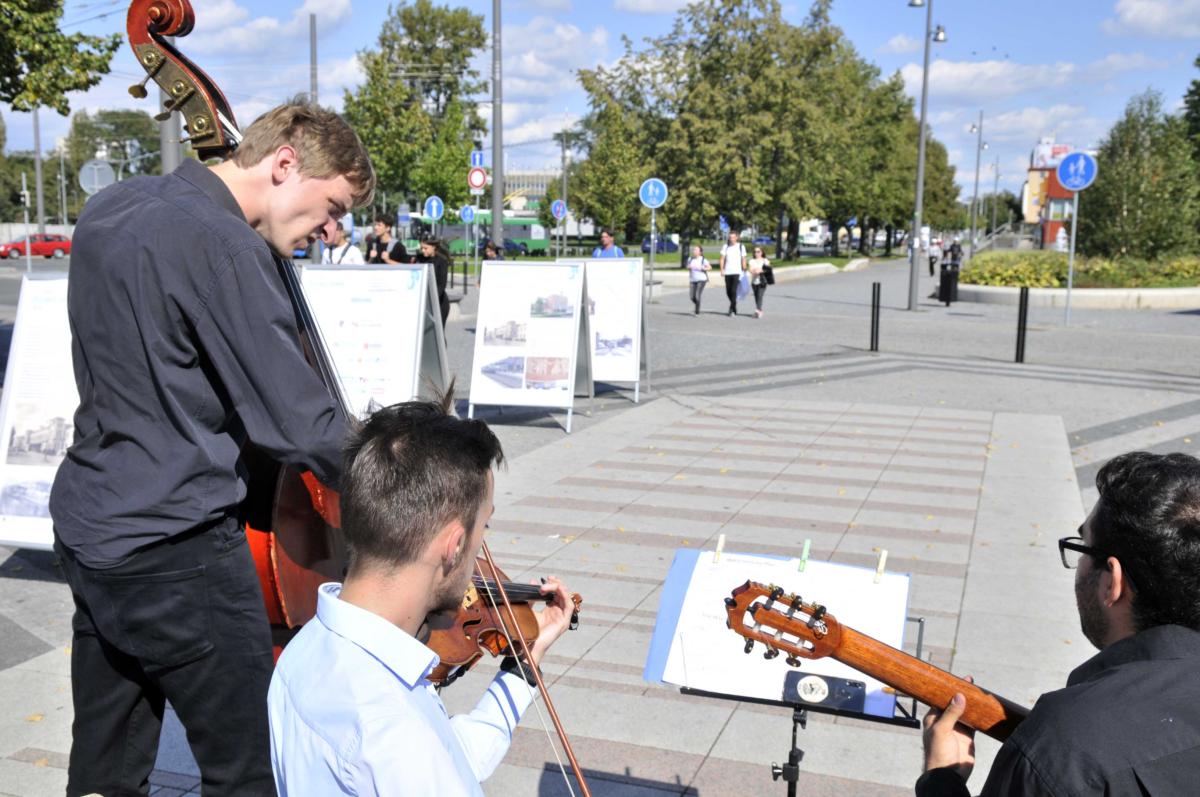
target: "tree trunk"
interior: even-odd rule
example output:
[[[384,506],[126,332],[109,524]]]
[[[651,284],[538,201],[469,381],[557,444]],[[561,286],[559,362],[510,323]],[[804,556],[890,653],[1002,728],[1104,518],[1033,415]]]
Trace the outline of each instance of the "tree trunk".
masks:
[[[893,225],[889,224],[885,226],[885,248],[884,257],[890,257],[894,243],[893,239],[894,233],[894,229]]]
[[[799,219],[789,218],[787,227],[788,241],[786,255],[787,260],[798,256],[800,244]]]
[[[776,240],[776,251],[775,256],[777,260],[783,259],[783,233],[785,226],[785,220],[786,216],[785,211],[781,208],[779,212],[775,236]]]
[[[831,219],[829,222],[831,241],[831,257],[840,257],[840,239],[839,234],[842,223]]]

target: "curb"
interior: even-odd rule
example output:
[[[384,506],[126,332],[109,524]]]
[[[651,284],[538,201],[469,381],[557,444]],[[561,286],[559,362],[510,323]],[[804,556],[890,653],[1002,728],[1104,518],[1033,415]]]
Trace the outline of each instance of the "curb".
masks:
[[[1200,288],[1077,289],[1072,290],[1071,299],[1072,307],[1098,309],[1171,309],[1200,307]],[[959,284],[958,300],[988,304],[1018,305],[1020,288]],[[1065,307],[1067,290],[1063,288],[1031,288],[1029,292],[1029,304],[1035,307]]]

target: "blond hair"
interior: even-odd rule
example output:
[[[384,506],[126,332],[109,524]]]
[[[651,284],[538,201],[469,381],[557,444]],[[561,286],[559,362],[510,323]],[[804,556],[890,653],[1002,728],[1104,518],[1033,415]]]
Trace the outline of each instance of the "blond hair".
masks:
[[[353,208],[368,205],[374,194],[376,178],[368,153],[354,130],[337,114],[299,97],[264,113],[246,129],[242,140],[232,158],[239,167],[250,168],[270,156],[281,146],[290,146],[296,151],[300,173],[309,178],[323,179],[344,176],[350,184],[353,194]]]

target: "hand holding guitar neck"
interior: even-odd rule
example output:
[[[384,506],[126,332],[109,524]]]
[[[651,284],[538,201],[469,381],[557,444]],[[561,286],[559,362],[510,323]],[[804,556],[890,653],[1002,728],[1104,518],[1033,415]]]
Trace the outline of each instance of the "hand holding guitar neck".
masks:
[[[935,708],[944,709],[957,692],[965,695],[966,706],[960,722],[1003,741],[1028,714],[1028,710],[990,693],[965,680],[840,624],[823,606],[803,602],[800,597],[784,593],[782,589],[748,581],[725,600],[728,627],[746,639],[745,651],[750,654],[756,641],[766,645],[765,658],[775,658],[782,652],[787,653],[786,663],[798,667],[801,659],[831,657]]]

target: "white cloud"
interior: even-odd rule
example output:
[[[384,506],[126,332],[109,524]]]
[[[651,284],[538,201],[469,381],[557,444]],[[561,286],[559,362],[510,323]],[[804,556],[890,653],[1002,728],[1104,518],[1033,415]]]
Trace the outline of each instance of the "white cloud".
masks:
[[[1104,31],[1112,35],[1137,35],[1155,38],[1200,38],[1200,0],[1118,0],[1114,9],[1117,18],[1104,20],[1101,25]]]
[[[579,69],[593,67],[607,55],[609,33],[601,26],[587,32],[570,23],[559,22],[544,15],[531,19],[527,24],[508,26],[504,32],[504,87],[505,97],[543,100],[547,97],[571,91],[579,87],[575,72]]]
[[[624,11],[643,14],[672,13],[688,5],[689,0],[615,0],[614,9],[618,11]]]
[[[572,10],[572,5],[571,0],[524,0],[519,4],[523,7],[544,10],[555,10],[568,11]]]
[[[250,19],[248,10],[238,5],[232,0],[217,0],[211,9],[206,6],[203,15],[197,15],[196,28],[187,40],[188,50],[198,53],[241,54],[252,53],[261,56],[270,53],[294,50],[300,42],[307,46],[310,14],[314,14],[317,20],[318,46],[322,35],[349,18],[351,11],[351,0],[306,0],[293,10],[290,17],[261,16]]]
[[[1043,136],[1056,136],[1065,131],[1079,129],[1082,123],[1094,122],[1085,117],[1086,109],[1081,106],[1061,104],[1047,108],[1032,106],[1006,112],[984,120],[984,136],[987,141],[1002,142],[1008,141],[1028,144]]]
[[[879,54],[900,54],[915,53],[921,49],[921,41],[902,33],[894,36],[878,49]]]
[[[929,78],[930,94],[943,102],[974,101],[1009,97],[1041,89],[1053,89],[1085,82],[1102,83],[1126,72],[1160,69],[1170,66],[1168,62],[1139,54],[1113,53],[1089,64],[1083,65],[1062,61],[1051,64],[1022,64],[1007,60],[965,61],[937,60],[931,64]],[[922,65],[911,63],[900,69],[908,92],[919,97]]]

